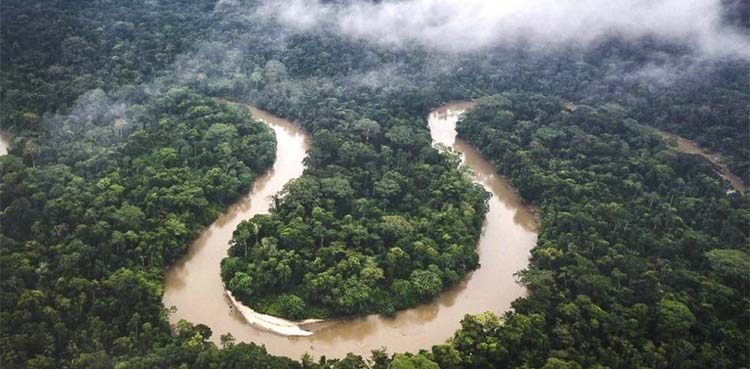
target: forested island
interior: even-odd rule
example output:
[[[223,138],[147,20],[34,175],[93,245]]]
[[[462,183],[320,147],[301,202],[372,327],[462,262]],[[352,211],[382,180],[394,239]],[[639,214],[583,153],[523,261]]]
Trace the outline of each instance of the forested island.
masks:
[[[750,197],[732,186],[704,156],[683,153],[649,126],[693,141],[716,154],[746,186],[750,180],[749,6],[742,0],[617,5],[603,14],[591,3],[553,7],[541,0],[532,7],[479,1],[471,6],[452,0],[438,6],[426,0],[291,2],[242,0],[6,1],[1,2],[0,127],[10,136],[8,154],[0,156],[0,363],[3,368],[445,368],[748,368]],[[433,300],[481,268],[477,251],[490,195],[477,183],[456,154],[432,146],[426,115],[434,108],[458,99],[477,102],[457,123],[457,136],[482,154],[538,214],[538,240],[526,269],[517,274],[527,293],[502,314],[466,315],[452,338],[442,344],[406,354],[394,346],[365,355],[322,356],[284,357],[270,355],[260,342],[241,342],[198,321],[169,323],[170,307],[163,304],[164,276],[201,232],[251,190],[255,179],[272,169],[278,144],[272,129],[235,102],[257,106],[300,125],[311,138],[303,173],[272,198],[271,210],[239,224],[219,273],[229,292],[257,311],[294,320],[305,318],[350,319],[373,313],[388,316]],[[578,15],[591,32],[587,39],[564,19]],[[507,13],[527,22],[512,28]],[[511,247],[500,236],[496,247]]]

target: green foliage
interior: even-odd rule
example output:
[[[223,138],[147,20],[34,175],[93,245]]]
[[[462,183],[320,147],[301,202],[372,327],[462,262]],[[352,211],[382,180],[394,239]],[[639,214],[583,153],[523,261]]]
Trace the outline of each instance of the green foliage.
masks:
[[[706,256],[712,267],[718,274],[740,285],[747,283],[747,273],[750,268],[750,256],[747,251],[732,249],[715,249],[706,252]]]
[[[113,130],[101,135],[111,144],[95,146],[94,153],[83,153],[87,137],[64,141],[58,140],[59,131],[49,131],[38,138],[42,142],[58,142],[40,147],[40,158],[33,165],[12,154],[0,158],[0,175],[3,179],[0,198],[9,205],[0,215],[3,250],[0,260],[2,271],[2,306],[3,364],[12,367],[25,363],[44,366],[66,357],[73,358],[73,367],[111,367],[111,355],[144,353],[169,338],[169,328],[161,305],[163,270],[182,254],[201,227],[212,221],[221,209],[249,187],[253,178],[270,165],[275,149],[272,130],[251,120],[248,114],[183,89],[174,89],[145,105],[146,118],[133,123],[137,128],[125,136]],[[238,274],[230,283],[246,291],[253,283],[249,276]],[[221,143],[203,146],[192,138],[215,135],[222,132]],[[70,119],[66,124],[89,124],[89,130],[112,122],[75,122]],[[95,162],[82,162],[77,159],[93,154]],[[257,157],[247,157],[243,152],[246,148],[258,153]],[[205,336],[189,346],[204,345]]]
[[[389,369],[440,369],[440,367],[434,362],[421,355],[415,355],[395,354],[388,368]]]
[[[194,39],[209,24],[205,11],[214,5],[212,0],[190,1],[173,0],[154,2],[135,0],[113,2],[56,0],[47,2],[42,6],[22,0],[3,0],[1,16],[3,67],[0,72],[3,89],[1,117],[5,128],[12,127],[17,130],[40,128],[42,114],[66,109],[84,92],[98,88],[109,90],[122,85],[136,85],[154,78],[174,62],[177,55],[192,46]]]
[[[411,273],[410,279],[411,285],[414,289],[417,295],[422,298],[433,296],[441,290],[442,282],[438,274],[430,270],[416,270]]]
[[[277,301],[279,305],[278,310],[281,315],[287,316],[293,319],[300,319],[304,317],[304,313],[306,309],[304,300],[297,296],[292,294],[280,295]]]
[[[223,368],[365,368],[361,357],[298,363],[268,355],[262,347],[226,339],[223,351],[207,341],[211,329],[182,322],[170,331],[160,299],[163,270],[183,252],[190,240],[270,164],[274,150],[269,131],[243,114],[182,89],[163,91],[182,85],[209,95],[244,99],[303,124],[313,138],[306,175],[288,187],[273,215],[257,218],[239,228],[231,256],[222,263],[222,278],[243,298],[286,316],[395,311],[427,299],[478,265],[474,246],[482,220],[484,195],[456,170],[455,159],[443,157],[430,147],[424,117],[429,109],[446,101],[512,91],[522,94],[489,97],[460,124],[461,134],[511,178],[523,197],[539,206],[542,228],[529,270],[521,275],[531,294],[513,304],[516,312],[502,317],[467,317],[452,342],[419,356],[399,355],[396,365],[430,365],[427,358],[443,367],[656,368],[747,368],[748,208],[746,196],[729,195],[704,159],[672,153],[657,136],[641,131],[629,118],[688,137],[721,154],[735,173],[749,179],[747,63],[720,59],[669,82],[638,77],[640,71],[694,58],[688,51],[652,40],[604,39],[593,48],[530,53],[525,47],[490,48],[478,54],[444,56],[419,48],[384,48],[326,33],[287,34],[271,21],[246,16],[257,1],[44,1],[1,1],[2,52],[0,121],[14,136],[11,154],[0,159],[0,204],[0,366],[8,368]],[[376,353],[374,368],[386,369],[391,359]]]
[[[690,329],[695,324],[696,319],[688,306],[678,301],[667,299],[662,299],[657,306],[657,326],[661,335],[678,337],[681,335],[688,334]]]
[[[541,229],[530,267],[521,276],[531,295],[514,302],[515,312],[505,314],[503,322],[468,316],[450,344],[432,349],[437,363],[445,367],[524,367],[569,368],[594,367],[628,368],[633,367],[729,368],[746,366],[749,331],[746,322],[748,284],[746,279],[748,232],[746,225],[750,202],[746,195],[724,193],[726,186],[701,157],[675,153],[657,136],[643,129],[610,106],[597,108],[579,105],[575,111],[566,110],[561,100],[522,94],[509,94],[484,100],[458,123],[458,133],[496,163],[498,170],[508,176],[524,197],[539,207]],[[512,111],[514,118],[508,122],[505,110]]]
[[[239,226],[233,239],[228,258],[223,261],[222,278],[233,293],[245,303],[259,311],[291,317],[323,317],[379,312],[388,314],[433,298],[479,264],[476,249],[488,195],[469,178],[452,156],[442,155],[432,147],[423,117],[410,123],[408,114],[395,110],[377,109],[374,102],[326,118],[323,123],[300,119],[313,136],[305,173],[284,188],[270,214],[257,216]],[[293,315],[280,308],[287,293],[302,298],[303,313]],[[250,276],[253,284],[243,288],[232,282],[239,273]],[[310,108],[324,110],[325,105]]]

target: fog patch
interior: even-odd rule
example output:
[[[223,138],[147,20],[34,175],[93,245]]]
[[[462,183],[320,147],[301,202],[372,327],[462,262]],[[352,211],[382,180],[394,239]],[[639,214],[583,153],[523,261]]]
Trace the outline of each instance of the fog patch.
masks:
[[[686,45],[703,57],[750,59],[750,41],[747,36],[722,23],[722,6],[720,0],[663,0],[659,1],[639,0],[623,0],[612,2],[593,0],[412,0],[373,2],[358,0],[334,3],[315,0],[293,0],[281,2],[267,0],[254,10],[255,15],[268,19],[274,19],[285,28],[297,32],[323,30],[358,39],[366,39],[385,46],[405,47],[416,44],[449,52],[467,52],[495,46],[523,44],[532,49],[541,50],[571,47],[590,47],[611,36],[634,40],[649,38]],[[224,1],[219,4],[225,7],[238,7],[237,1]]]

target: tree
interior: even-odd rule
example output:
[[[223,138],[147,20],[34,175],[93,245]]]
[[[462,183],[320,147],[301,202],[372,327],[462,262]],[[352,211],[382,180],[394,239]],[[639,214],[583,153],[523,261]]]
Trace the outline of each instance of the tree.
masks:
[[[355,131],[359,132],[365,139],[365,143],[369,143],[370,139],[379,135],[381,128],[379,124],[371,119],[363,118],[354,123],[353,127]]]
[[[219,144],[223,143],[227,143],[231,142],[237,138],[238,133],[237,128],[231,125],[226,124],[222,123],[216,123],[211,125],[205,133],[203,138],[205,147],[212,150],[219,146]]]
[[[279,306],[280,313],[284,316],[290,317],[292,319],[299,319],[303,318],[306,310],[305,302],[299,297],[293,294],[285,294],[278,297],[277,302]]]
[[[658,315],[657,322],[657,326],[661,336],[666,338],[670,337],[674,337],[687,334],[696,321],[695,317],[689,308],[684,304],[678,301],[670,299],[662,299],[657,306],[657,311]]]
[[[422,355],[401,354],[395,354],[388,368],[391,369],[439,369],[440,367],[434,362]]]
[[[394,202],[396,200],[396,196],[401,192],[401,186],[394,178],[385,177],[378,181],[374,183],[374,190],[375,194],[386,202],[386,204]]]
[[[707,252],[706,256],[714,270],[722,276],[730,280],[740,283],[740,285],[747,286],[747,271],[750,270],[750,255],[747,253],[740,250],[724,249],[715,249]]]
[[[432,297],[438,294],[442,287],[442,282],[440,276],[429,270],[414,270],[410,276],[410,281],[417,295],[424,300]]]
[[[247,274],[243,272],[235,272],[228,286],[230,291],[231,291],[238,296],[244,296],[246,297],[252,295],[254,289],[252,277]]]
[[[345,314],[352,314],[361,311],[367,310],[370,303],[370,287],[357,277],[351,277],[344,282],[341,295],[337,299],[336,303],[339,310]]]
[[[389,250],[386,255],[385,262],[385,268],[389,275],[395,277],[401,277],[406,276],[411,268],[411,258],[405,251],[398,247],[394,247]]]
[[[557,358],[548,358],[545,364],[541,369],[579,369],[582,367],[578,363],[570,361]]]

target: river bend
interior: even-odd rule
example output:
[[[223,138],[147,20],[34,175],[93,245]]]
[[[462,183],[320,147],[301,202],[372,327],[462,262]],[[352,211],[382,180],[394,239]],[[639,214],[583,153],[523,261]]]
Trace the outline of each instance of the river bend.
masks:
[[[368,355],[372,350],[386,347],[389,352],[416,352],[444,342],[457,330],[464,315],[492,311],[500,314],[510,309],[511,302],[525,294],[525,289],[517,283],[514,273],[527,267],[531,249],[536,243],[536,220],[511,187],[478,152],[456,137],[455,125],[460,114],[472,105],[468,103],[455,103],[436,109],[429,115],[428,122],[434,144],[441,144],[461,154],[463,161],[473,172],[474,180],[492,194],[486,219],[478,245],[481,267],[467,276],[461,283],[444,292],[433,302],[398,312],[392,319],[375,314],[356,318],[334,320],[302,326],[315,334],[308,336],[283,336],[248,323],[226,294],[219,276],[221,259],[225,257],[233,231],[240,222],[269,210],[271,196],[281,190],[284,184],[302,174],[308,138],[298,126],[257,109],[251,109],[254,117],[266,123],[275,131],[277,139],[277,159],[272,169],[265,175],[257,179],[250,193],[233,205],[195,240],[184,257],[170,269],[166,277],[164,303],[166,307],[175,306],[177,311],[169,317],[172,324],[183,318],[195,324],[203,323],[213,330],[212,339],[218,343],[220,336],[229,332],[237,340],[265,345],[269,353],[298,359],[306,352],[313,356],[342,357],[349,353]]]

